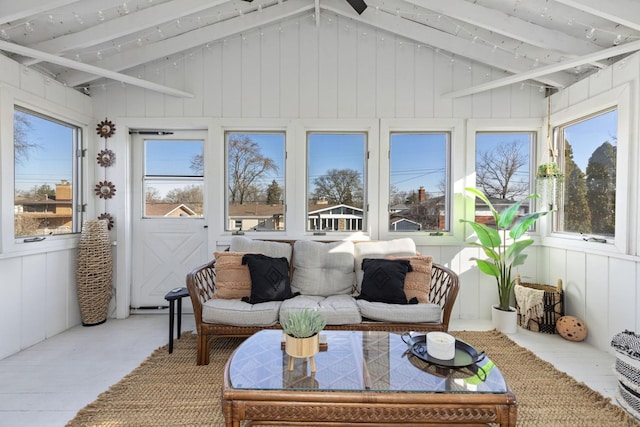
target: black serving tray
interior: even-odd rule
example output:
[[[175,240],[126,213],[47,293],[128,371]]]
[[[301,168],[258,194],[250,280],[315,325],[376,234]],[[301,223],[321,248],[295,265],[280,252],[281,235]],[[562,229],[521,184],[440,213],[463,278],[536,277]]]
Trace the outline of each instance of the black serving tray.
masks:
[[[440,366],[455,369],[465,368],[476,364],[484,359],[486,355],[485,351],[479,352],[473,347],[462,340],[456,339],[455,344],[455,355],[453,359],[445,360],[435,358],[429,355],[427,351],[427,346],[426,335],[413,335],[406,333],[402,335],[403,341],[410,347],[411,353],[426,362]]]

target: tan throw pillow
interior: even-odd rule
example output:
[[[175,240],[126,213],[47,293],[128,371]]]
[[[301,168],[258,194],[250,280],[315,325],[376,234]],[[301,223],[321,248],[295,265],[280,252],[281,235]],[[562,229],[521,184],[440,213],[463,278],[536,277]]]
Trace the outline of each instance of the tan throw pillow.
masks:
[[[395,257],[391,256],[387,259],[404,259],[409,260],[413,271],[407,272],[404,283],[404,290],[408,301],[415,296],[419,303],[429,303],[429,299],[432,264],[433,258],[430,256]]]
[[[251,293],[251,278],[248,265],[242,265],[242,259],[245,253],[235,252],[214,252],[214,256],[216,260],[215,266],[216,274],[216,287],[214,293],[214,298],[225,299],[240,299],[244,297],[250,297]]]

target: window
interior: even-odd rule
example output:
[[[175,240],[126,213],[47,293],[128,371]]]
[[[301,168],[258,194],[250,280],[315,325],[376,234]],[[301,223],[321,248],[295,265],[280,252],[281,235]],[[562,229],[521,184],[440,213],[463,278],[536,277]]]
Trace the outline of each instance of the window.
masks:
[[[186,218],[203,217],[203,189],[204,157],[203,152],[204,142],[200,140],[179,140],[145,139],[144,144],[144,171],[143,180],[145,196],[144,211],[144,218]]]
[[[611,109],[559,126],[554,130],[564,174],[562,189],[563,200],[559,207],[556,226],[557,231],[571,233],[581,233],[599,236],[606,239],[615,237],[617,149],[617,129],[618,113],[617,109]]]
[[[448,189],[450,136],[448,132],[399,132],[390,134],[390,152],[389,231],[429,231],[436,232],[449,230],[448,207]]]
[[[229,231],[280,231],[285,230],[285,132],[227,132],[225,136],[227,167],[226,195],[227,205],[227,218],[225,229]]]
[[[81,130],[77,127],[37,113],[16,107],[14,113],[14,149],[15,169],[14,206],[14,234],[16,238],[69,234],[80,231],[81,223],[79,210],[74,207],[80,204],[79,197],[80,192],[79,169],[76,153],[81,147]]]
[[[343,232],[360,231],[365,230],[366,193],[365,184],[365,162],[367,150],[367,135],[363,133],[347,133],[309,132],[307,138],[307,231],[321,232],[330,231],[339,231]]]
[[[511,200],[519,200],[531,194],[530,182],[531,178],[531,158],[530,154],[535,142],[535,134],[531,132],[477,132],[476,137],[476,184],[484,193],[493,198]]]

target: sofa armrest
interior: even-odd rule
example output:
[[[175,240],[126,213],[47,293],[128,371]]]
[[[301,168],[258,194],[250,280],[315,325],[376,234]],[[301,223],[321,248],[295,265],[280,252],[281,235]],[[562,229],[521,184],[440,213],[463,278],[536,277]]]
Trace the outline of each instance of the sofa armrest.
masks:
[[[196,325],[200,325],[202,321],[202,305],[207,301],[213,298],[214,295],[216,275],[215,270],[215,258],[207,263],[196,268],[187,274],[186,279],[186,284],[191,300],[194,312]]]
[[[442,321],[444,332],[448,330],[450,318],[459,289],[459,278],[457,274],[447,267],[435,263],[432,265],[431,288],[430,286],[429,301],[442,307]]]

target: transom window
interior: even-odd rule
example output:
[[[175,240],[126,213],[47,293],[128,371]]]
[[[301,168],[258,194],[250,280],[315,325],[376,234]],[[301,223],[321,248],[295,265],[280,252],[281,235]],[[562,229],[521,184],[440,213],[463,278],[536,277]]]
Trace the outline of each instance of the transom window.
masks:
[[[14,234],[16,238],[68,234],[81,231],[81,209],[75,209],[79,204],[80,184],[79,176],[80,164],[76,155],[81,148],[81,128],[35,112],[16,107],[14,113],[14,160],[15,164],[14,199]]]
[[[431,231],[436,232],[449,230],[448,191],[450,136],[449,132],[398,132],[390,134],[390,151],[389,230],[406,232],[417,231]]]
[[[307,140],[307,231],[320,232],[347,232],[364,230],[366,225],[366,207],[365,168],[367,148],[367,134],[356,132],[350,133],[308,132]]]

